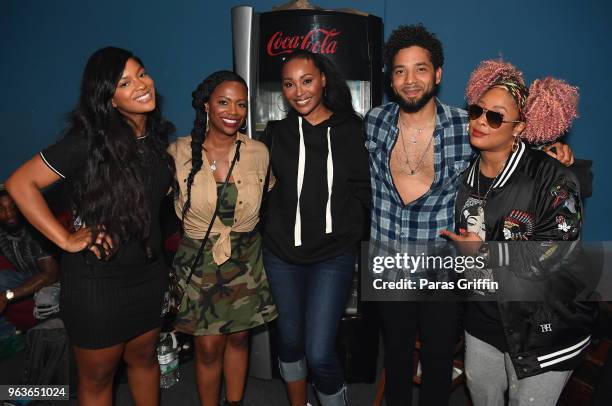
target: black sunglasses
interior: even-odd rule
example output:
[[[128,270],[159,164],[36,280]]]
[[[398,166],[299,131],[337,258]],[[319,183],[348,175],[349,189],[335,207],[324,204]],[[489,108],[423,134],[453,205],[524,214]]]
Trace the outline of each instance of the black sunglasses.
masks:
[[[484,112],[488,124],[491,128],[496,129],[500,127],[504,123],[520,123],[520,120],[509,121],[505,121],[502,113],[501,113],[486,109],[476,104],[470,104],[467,109],[468,115],[470,120],[475,120],[479,118]]]

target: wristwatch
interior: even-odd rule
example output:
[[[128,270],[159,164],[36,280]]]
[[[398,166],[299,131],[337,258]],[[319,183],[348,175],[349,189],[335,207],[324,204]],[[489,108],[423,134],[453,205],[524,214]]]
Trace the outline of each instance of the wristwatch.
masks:
[[[5,296],[7,300],[7,301],[11,301],[14,297],[15,295],[13,291],[12,290],[8,290],[5,292]]]

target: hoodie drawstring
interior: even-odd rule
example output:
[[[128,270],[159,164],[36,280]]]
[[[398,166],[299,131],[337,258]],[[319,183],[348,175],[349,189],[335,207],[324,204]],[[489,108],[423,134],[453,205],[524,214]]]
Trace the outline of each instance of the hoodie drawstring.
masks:
[[[297,202],[295,223],[294,230],[294,246],[302,246],[301,235],[301,226],[300,203],[300,199],[303,183],[305,168],[305,146],[303,134],[302,123],[302,116],[298,117],[299,125],[300,144],[299,147],[298,170],[297,183]]]
[[[328,198],[326,206],[326,227],[325,231],[327,235],[332,232],[331,202],[333,179],[333,171],[334,173],[332,151],[331,147],[330,134],[331,129],[329,126],[327,129],[327,143],[328,147],[327,168],[327,178],[328,194]]]
[[[300,140],[298,163],[297,188],[297,202],[294,232],[294,246],[302,246],[301,233],[301,223],[300,202],[305,170],[305,147],[302,124],[302,117],[298,117]],[[327,144],[328,148],[327,165],[327,175],[328,197],[326,205],[326,218],[325,233],[328,234],[332,232],[331,200],[333,181],[333,159],[330,136],[331,132],[331,128],[327,127]]]

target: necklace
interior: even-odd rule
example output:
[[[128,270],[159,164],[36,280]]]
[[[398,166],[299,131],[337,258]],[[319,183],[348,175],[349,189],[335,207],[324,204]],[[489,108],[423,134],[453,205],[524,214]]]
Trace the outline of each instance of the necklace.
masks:
[[[484,196],[482,197],[482,196],[480,192],[480,179],[481,175],[480,170],[480,157],[478,158],[477,185],[477,190],[478,198],[483,197],[482,198],[481,203],[478,205],[484,210],[486,203],[488,195],[500,174],[502,173],[504,168],[507,161],[507,158],[504,162],[502,166],[491,183]]]
[[[227,162],[222,158],[228,155],[229,151],[223,151],[220,147],[219,149],[211,148],[207,149],[205,144],[207,140],[202,145],[203,153],[205,153],[207,158],[209,162],[212,161],[208,166],[209,170],[214,173],[218,167],[216,161]],[[214,155],[216,155],[218,159],[214,159]],[[215,152],[215,154],[212,153],[213,149]]]
[[[423,152],[417,164],[414,168],[411,166],[408,153],[402,133],[401,125],[400,124],[399,134],[402,144],[404,152],[406,157],[406,161],[405,163],[411,171],[405,171],[409,176],[413,176],[417,173],[421,166],[428,151],[429,150],[433,140],[433,132],[432,134],[426,148]],[[412,142],[415,143],[417,142]]]
[[[137,150],[139,154],[144,155],[146,151],[146,143],[142,140],[146,140],[149,134],[147,132],[146,134],[138,136],[135,137],[135,138],[137,142]]]
[[[418,143],[417,142],[417,136],[421,136],[421,135],[423,132],[424,128],[416,128],[415,127],[416,133],[411,135],[411,142],[414,144]]]
[[[436,117],[436,113],[434,113],[434,115],[431,121],[427,123],[422,127],[413,127],[409,125],[402,119],[401,120],[401,115],[399,118],[402,124],[407,128],[417,130],[411,135],[410,136],[410,141],[412,144],[416,144],[418,140],[417,141],[417,137],[421,136],[425,129],[432,125],[433,123],[435,126]]]

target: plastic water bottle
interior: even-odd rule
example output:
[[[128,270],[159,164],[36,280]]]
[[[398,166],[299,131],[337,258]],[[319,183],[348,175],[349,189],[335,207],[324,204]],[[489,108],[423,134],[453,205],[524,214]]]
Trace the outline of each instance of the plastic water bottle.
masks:
[[[176,384],[179,380],[179,351],[177,339],[175,333],[161,333],[160,340],[157,350],[157,355],[160,368],[160,386],[162,389],[166,389]]]

